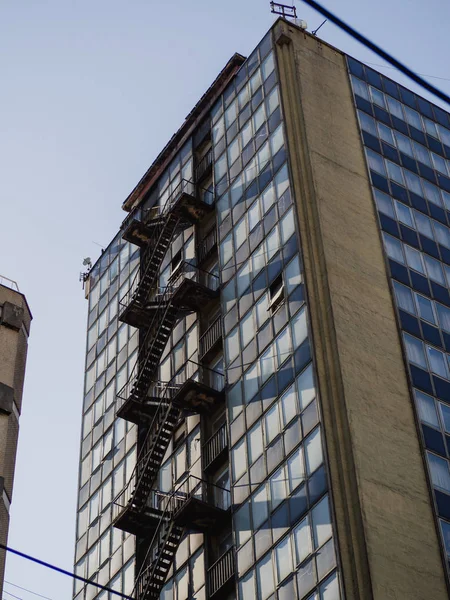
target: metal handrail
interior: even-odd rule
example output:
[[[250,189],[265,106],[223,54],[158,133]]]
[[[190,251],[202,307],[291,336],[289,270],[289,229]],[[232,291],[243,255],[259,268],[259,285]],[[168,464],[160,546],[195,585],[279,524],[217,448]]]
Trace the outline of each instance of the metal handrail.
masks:
[[[210,597],[214,594],[230,579],[235,575],[234,547],[232,546],[221,555],[217,561],[207,569],[208,590]]]
[[[2,285],[16,291],[20,293],[20,291],[17,282],[5,276],[1,275],[0,276],[0,285]]]
[[[140,205],[134,209],[126,216],[121,225],[121,230],[126,229],[128,225],[133,219],[145,223],[158,217],[167,212],[183,192],[194,196],[197,190],[203,193],[204,202],[209,205],[213,204],[213,193],[210,191],[195,184],[192,180],[188,180],[183,178],[172,191],[165,203],[163,207],[159,206],[159,205],[145,209]],[[211,165],[212,163],[212,149],[211,151]]]
[[[204,356],[222,336],[222,327],[221,316],[219,315],[208,328],[201,336],[199,340],[200,355]]]
[[[195,172],[195,176],[197,181],[199,181],[210,167],[212,167],[213,161],[213,150],[211,147],[198,163]]]
[[[209,231],[197,246],[197,254],[199,263],[201,263],[212,249],[217,245],[217,230],[215,226],[213,229]]]
[[[227,434],[226,423],[224,423],[215,433],[211,435],[209,439],[203,445],[205,460],[204,464],[205,470],[228,445],[228,438]]]

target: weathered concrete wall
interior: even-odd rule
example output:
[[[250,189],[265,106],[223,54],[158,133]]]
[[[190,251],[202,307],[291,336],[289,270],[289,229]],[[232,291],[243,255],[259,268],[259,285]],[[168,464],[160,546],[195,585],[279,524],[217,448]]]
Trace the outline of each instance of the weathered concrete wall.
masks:
[[[330,471],[346,599],[406,600],[443,599],[448,597],[439,545],[408,386],[402,352],[384,260],[378,226],[344,58],[340,52],[281,20],[274,28],[294,189],[300,226],[311,323]]]
[[[23,295],[6,287],[0,285],[0,542],[6,546],[7,542],[9,523],[9,503],[12,498],[14,474],[19,427],[18,419],[21,411],[26,359],[31,315],[25,299]],[[0,549],[0,598],[2,594],[5,562],[5,552]]]

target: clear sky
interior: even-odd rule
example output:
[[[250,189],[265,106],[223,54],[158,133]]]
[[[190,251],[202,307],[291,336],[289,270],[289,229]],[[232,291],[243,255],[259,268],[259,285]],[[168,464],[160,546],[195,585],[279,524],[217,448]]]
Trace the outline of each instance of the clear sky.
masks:
[[[123,217],[121,203],[235,50],[247,56],[274,20],[266,0],[229,0],[225,3],[202,0],[159,2],[151,0],[4,0],[0,1],[0,273],[18,281],[30,304],[33,315],[9,539],[10,546],[72,570],[87,305],[78,278],[83,257],[96,258],[117,230]],[[418,1],[323,0],[326,6],[420,73],[448,79],[450,4],[444,0]],[[58,600],[71,600],[72,583],[69,579],[15,557],[8,558],[6,580]],[[381,61],[328,23],[320,31],[319,37],[362,60],[382,65]],[[323,21],[320,16],[296,1],[299,17],[306,19],[311,31]],[[34,597],[7,584],[4,588],[24,600]],[[430,79],[436,85],[450,94],[450,80]],[[395,79],[405,81],[392,69],[379,69]]]

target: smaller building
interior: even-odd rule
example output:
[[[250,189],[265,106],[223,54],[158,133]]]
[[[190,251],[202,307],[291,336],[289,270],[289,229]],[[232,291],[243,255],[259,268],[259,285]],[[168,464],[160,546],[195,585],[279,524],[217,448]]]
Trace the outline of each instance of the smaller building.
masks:
[[[15,465],[24,380],[29,335],[32,316],[25,297],[19,290],[17,283],[0,275],[0,543],[7,546],[7,541],[9,525],[9,513],[12,496]],[[5,551],[0,550],[0,596],[2,598],[5,563]]]

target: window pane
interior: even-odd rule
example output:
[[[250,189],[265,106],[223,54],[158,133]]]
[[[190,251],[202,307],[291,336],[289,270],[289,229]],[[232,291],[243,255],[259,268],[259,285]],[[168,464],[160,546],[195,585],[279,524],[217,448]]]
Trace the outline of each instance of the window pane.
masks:
[[[403,170],[400,167],[394,163],[388,160],[385,160],[388,173],[388,177],[404,186]]]
[[[281,230],[281,237],[284,245],[290,237],[295,231],[295,225],[293,209],[291,208],[281,220],[280,224]]]
[[[444,378],[448,378],[448,368],[446,359],[445,355],[441,352],[433,348],[434,347],[427,346],[427,352],[431,368],[431,371]]]
[[[418,309],[419,315],[422,319],[429,321],[434,324],[436,323],[433,308],[433,303],[427,298],[418,294],[415,294],[416,301]]]
[[[441,265],[438,261],[432,258],[426,254],[423,254],[423,256],[427,271],[429,277],[442,285],[446,285]]]
[[[313,366],[311,362],[310,364],[297,379],[297,385],[300,404],[300,411],[304,410],[314,399],[316,395],[315,391],[313,375]]]
[[[397,145],[400,151],[410,156],[413,156],[413,152],[412,148],[411,141],[408,137],[396,131],[395,130],[395,135],[397,143]]]
[[[254,572],[250,571],[244,578],[240,580],[239,585],[239,598],[256,598],[255,585],[254,576]]]
[[[264,484],[263,487],[253,496],[252,501],[253,529],[256,529],[267,519],[268,515],[268,499],[267,490]]]
[[[313,510],[312,513],[313,535],[315,548],[320,546],[331,537],[332,533],[331,521],[328,496],[325,496]]]
[[[395,292],[398,306],[404,310],[413,314],[416,314],[414,303],[411,290],[407,287],[402,285],[397,282],[393,282]]]
[[[281,405],[282,411],[283,425],[286,426],[296,415],[298,411],[297,406],[297,397],[294,385],[290,385],[292,386],[285,392],[281,398]]]
[[[446,551],[447,555],[450,556],[450,524],[440,519],[440,523],[443,537]]]
[[[352,84],[354,91],[354,93],[366,99],[366,100],[370,100],[369,97],[368,87],[367,87],[366,83],[355,77],[356,76],[351,75]]]
[[[421,253],[409,246],[404,245],[406,260],[409,267],[425,275],[425,270],[423,265]]]
[[[253,320],[253,315],[251,310],[246,317],[241,321],[241,333],[242,345],[244,349],[249,342],[253,339],[255,334],[255,330]]]
[[[292,559],[291,538],[288,536],[275,548],[275,554],[277,575],[277,579],[279,583],[293,571]]]
[[[298,255],[296,255],[286,268],[285,273],[285,278],[287,289],[288,296],[293,290],[296,286],[300,284],[302,280],[301,274],[300,263]]]
[[[442,403],[439,403],[439,406],[443,423],[444,423],[444,428],[447,433],[450,433],[450,407]],[[428,422],[434,425],[438,426],[437,417],[435,413],[435,409],[434,400],[427,396],[427,398],[429,401],[427,406],[429,409],[425,416],[428,420]],[[434,410],[434,414],[431,408],[431,403]],[[432,422],[435,417],[436,422]]]
[[[336,572],[321,585],[320,590],[320,600],[339,600],[340,598],[339,586]]]
[[[259,593],[258,598],[261,598],[261,600],[265,600],[267,598],[273,593],[275,585],[271,555],[270,552],[264,559],[257,564],[256,569]],[[249,596],[245,596],[246,598]]]
[[[418,231],[429,238],[434,239],[433,232],[431,225],[430,219],[418,211],[414,211],[414,215]]]
[[[362,111],[358,110],[358,115],[362,129],[372,134],[373,136],[378,137],[378,133],[376,123],[374,119]]]
[[[253,367],[249,368],[247,372],[244,375],[244,388],[245,402],[249,403],[257,392],[258,390],[258,366],[256,363]]]
[[[273,511],[287,496],[286,485],[287,483],[286,478],[285,467],[282,467],[276,472],[272,476],[270,480],[271,497],[272,509]]]
[[[309,522],[309,517],[306,517],[294,530],[294,535],[296,554],[296,558],[297,564],[303,562],[312,551],[312,544],[310,527]]]
[[[437,241],[445,247],[450,248],[450,231],[447,227],[435,221],[433,223]]]
[[[233,254],[233,246],[231,234],[229,234],[222,242],[220,246],[220,254],[221,262],[222,266],[226,264],[229,261]]]
[[[379,211],[389,216],[395,220],[395,215],[394,210],[392,205],[392,201],[390,197],[377,189],[374,188],[373,191],[377,206]]]
[[[404,260],[402,249],[402,244],[398,240],[387,234],[383,232],[384,245],[388,256],[394,260],[403,264]]]
[[[365,150],[366,152],[368,162],[371,169],[386,176],[386,170],[382,156],[376,153],[371,150],[366,148]]]
[[[450,332],[450,309],[438,303],[436,303],[436,307],[438,315],[439,322],[442,329],[446,331]]]
[[[304,480],[305,476],[305,471],[303,461],[303,450],[300,446],[292,455],[288,460],[288,480],[289,494]]]
[[[323,460],[321,440],[321,436],[320,427],[318,427],[305,441],[306,464],[308,475],[309,475],[314,471],[322,464]]]
[[[431,202],[439,206],[442,206],[442,200],[440,191],[437,187],[426,180],[422,178],[422,182],[425,192],[425,197]]]
[[[226,337],[226,345],[227,357],[228,363],[232,362],[237,355],[238,355],[239,349],[238,329],[236,328]]]
[[[307,337],[306,312],[304,307],[292,320],[291,324],[292,330],[293,345],[294,349],[299,347],[302,343]]]
[[[245,441],[245,437],[233,448],[232,453],[233,479],[236,481],[246,470],[246,462]]]
[[[280,429],[279,406],[277,401],[272,408],[266,413],[265,420],[265,426],[266,446],[280,433]]]
[[[256,461],[263,452],[262,428],[260,420],[256,426],[251,429],[248,435],[248,442],[249,462],[250,464]]]
[[[398,220],[412,228],[415,228],[410,208],[400,202],[396,201],[395,204]]]
[[[393,131],[391,128],[379,122],[376,124],[378,125],[379,137],[385,141],[393,146],[396,146],[394,138]]]
[[[427,458],[433,485],[434,485],[450,493],[450,474],[447,460],[439,457],[431,452],[427,451]]]
[[[427,370],[427,364],[425,358],[423,344],[420,340],[411,336],[405,333],[403,335],[407,353],[408,359],[412,362],[417,364],[423,368]]]

